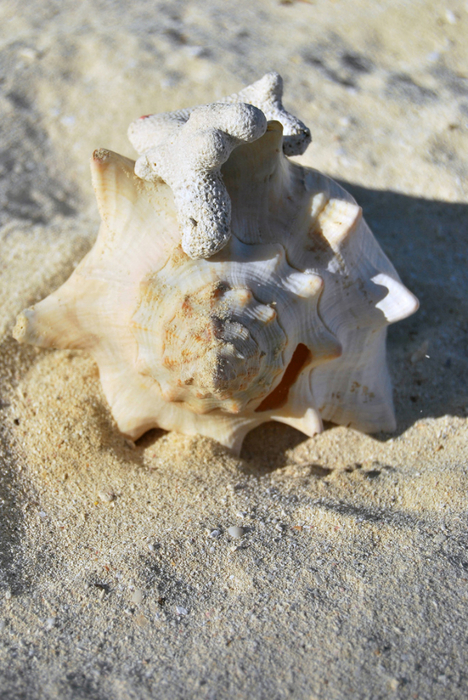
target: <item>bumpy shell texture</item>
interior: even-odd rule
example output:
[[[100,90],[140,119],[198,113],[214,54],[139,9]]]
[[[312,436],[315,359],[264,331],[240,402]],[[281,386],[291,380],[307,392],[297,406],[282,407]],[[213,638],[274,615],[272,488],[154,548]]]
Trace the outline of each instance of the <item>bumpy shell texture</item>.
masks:
[[[140,118],[130,126],[129,137],[140,154],[137,163],[102,148],[92,155],[92,177],[102,221],[96,243],[63,287],[19,316],[14,332],[15,339],[43,347],[76,348],[90,352],[98,364],[103,389],[120,430],[134,440],[153,427],[208,436],[239,452],[246,432],[265,421],[274,420],[288,424],[310,436],[321,431],[323,419],[369,432],[394,430],[395,422],[385,350],[386,326],[413,313],[418,305],[373,237],[352,197],[333,181],[314,170],[295,164],[286,156],[302,153],[310,141],[310,131],[282,107],[282,80],[272,72],[253,85],[221,102],[175,113]]]

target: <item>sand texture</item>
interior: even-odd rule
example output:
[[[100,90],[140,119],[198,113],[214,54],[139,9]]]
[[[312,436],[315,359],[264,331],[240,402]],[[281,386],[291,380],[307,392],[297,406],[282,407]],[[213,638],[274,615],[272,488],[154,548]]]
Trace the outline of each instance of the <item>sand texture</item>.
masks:
[[[467,303],[468,3],[425,0],[180,1],[7,0],[0,5],[0,237],[0,418],[0,700],[293,699],[307,700],[464,699],[468,696],[468,476]],[[421,300],[420,312],[389,330],[389,362],[394,383],[398,432],[370,437],[333,424],[312,440],[285,425],[269,423],[249,433],[239,459],[214,441],[152,430],[134,445],[119,435],[102,394],[96,365],[80,352],[39,350],[17,344],[10,335],[17,314],[61,285],[93,243],[99,220],[89,174],[89,157],[100,146],[135,157],[126,137],[127,124],[140,115],[209,102],[243,87],[275,68],[285,79],[285,106],[312,128],[313,142],[301,160],[340,180],[363,206],[365,217],[405,283]],[[233,537],[232,526],[244,528],[242,537]]]

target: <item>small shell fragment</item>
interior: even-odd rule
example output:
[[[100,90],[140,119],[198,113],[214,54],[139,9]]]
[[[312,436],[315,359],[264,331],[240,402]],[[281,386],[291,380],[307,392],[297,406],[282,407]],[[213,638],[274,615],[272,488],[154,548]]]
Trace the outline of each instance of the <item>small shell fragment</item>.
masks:
[[[141,605],[141,602],[142,604],[144,598],[144,594],[142,590],[140,589],[135,589],[132,594],[131,597],[131,602],[136,605]]]
[[[232,526],[228,528],[228,533],[232,538],[237,539],[242,538],[246,530],[242,527],[236,526]]]
[[[45,622],[45,629],[50,631],[51,630],[55,627],[56,623],[56,617],[50,616],[52,617],[48,617]]]
[[[103,490],[99,492],[98,496],[101,501],[105,503],[109,503],[113,501],[115,497],[115,495],[111,489],[103,489]]]

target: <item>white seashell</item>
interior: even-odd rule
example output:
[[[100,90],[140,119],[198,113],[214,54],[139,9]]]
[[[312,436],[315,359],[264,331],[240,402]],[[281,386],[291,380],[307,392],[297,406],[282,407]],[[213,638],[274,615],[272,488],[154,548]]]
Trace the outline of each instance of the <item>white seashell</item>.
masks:
[[[20,315],[13,333],[17,340],[45,347],[78,348],[91,352],[99,367],[103,389],[120,430],[133,440],[152,427],[208,436],[239,452],[245,433],[269,419],[284,422],[311,436],[322,430],[322,418],[370,432],[395,429],[390,381],[385,358],[386,325],[414,313],[418,301],[403,285],[362,218],[361,210],[348,193],[327,177],[288,160],[284,153],[283,127],[288,129],[297,153],[310,138],[307,128],[281,108],[281,78],[271,73],[254,85],[222,103],[136,122],[131,127],[132,140],[144,154],[135,162],[101,148],[92,157],[92,176],[102,220],[96,244],[61,288]],[[249,98],[254,106],[238,101]]]

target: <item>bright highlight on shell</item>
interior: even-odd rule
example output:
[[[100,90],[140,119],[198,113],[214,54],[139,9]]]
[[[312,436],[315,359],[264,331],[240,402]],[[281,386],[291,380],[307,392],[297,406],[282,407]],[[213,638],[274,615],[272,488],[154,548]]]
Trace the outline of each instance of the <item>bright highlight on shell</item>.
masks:
[[[131,124],[128,136],[140,155],[136,163],[109,151],[98,149],[92,159],[92,177],[102,221],[95,245],[61,289],[19,315],[13,336],[19,341],[45,347],[81,349],[91,353],[99,367],[103,389],[120,430],[134,440],[153,427],[211,437],[238,452],[248,430],[272,419],[288,424],[310,436],[321,431],[323,419],[369,432],[394,430],[395,424],[390,380],[385,359],[386,326],[411,314],[419,307],[416,298],[405,288],[364,221],[360,209],[349,194],[326,176],[288,160],[288,156],[302,153],[310,141],[310,130],[282,107],[282,79],[272,72],[253,85],[217,103],[167,114],[144,117]]]

